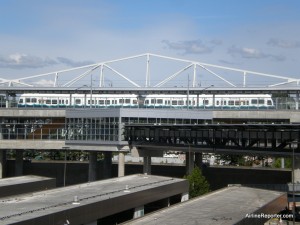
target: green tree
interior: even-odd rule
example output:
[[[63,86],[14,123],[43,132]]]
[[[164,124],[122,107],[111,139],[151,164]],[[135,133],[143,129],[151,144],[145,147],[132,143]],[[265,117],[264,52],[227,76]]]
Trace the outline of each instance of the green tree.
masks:
[[[275,158],[274,162],[273,163],[272,167],[277,168],[281,168],[281,158]],[[290,158],[286,158],[284,159],[285,161],[285,168],[292,168],[292,159]]]
[[[189,194],[190,198],[193,198],[204,194],[209,192],[210,191],[209,186],[209,184],[206,179],[202,174],[201,170],[197,167],[195,167],[191,173],[183,178],[187,179],[189,182]]]

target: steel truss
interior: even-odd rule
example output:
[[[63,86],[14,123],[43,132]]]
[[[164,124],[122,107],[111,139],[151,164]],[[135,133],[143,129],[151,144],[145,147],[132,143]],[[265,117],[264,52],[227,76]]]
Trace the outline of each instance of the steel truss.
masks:
[[[38,87],[29,82],[29,80],[38,79],[45,77],[50,77],[54,87],[70,87],[76,85],[77,82],[89,76],[92,77],[92,73],[97,73],[99,77],[99,82],[98,87],[104,87],[105,71],[110,71],[117,76],[126,81],[133,87],[162,87],[169,82],[190,69],[193,69],[192,82],[192,87],[197,87],[196,73],[205,70],[210,75],[224,82],[224,84],[230,87],[238,87],[238,85],[226,79],[221,75],[213,70],[217,69],[224,71],[238,72],[237,73],[243,75],[243,87],[247,87],[247,78],[254,75],[269,78],[275,78],[282,81],[278,83],[271,83],[266,86],[270,87],[294,84],[298,85],[300,80],[295,78],[264,73],[216,65],[199,62],[154,54],[148,53],[143,54],[97,63],[79,67],[56,71],[24,77],[16,79],[10,79],[0,78],[0,84],[10,86],[16,85],[32,87]],[[180,69],[166,78],[151,86],[152,83],[150,74],[152,63],[152,59],[156,58],[187,64]],[[144,58],[146,63],[144,85],[136,82],[128,76],[114,68],[112,64],[115,63],[132,60],[138,58]],[[63,80],[63,79],[67,73],[71,72],[75,74],[82,70],[86,70],[78,75],[74,75],[72,79],[58,85],[58,80]]]

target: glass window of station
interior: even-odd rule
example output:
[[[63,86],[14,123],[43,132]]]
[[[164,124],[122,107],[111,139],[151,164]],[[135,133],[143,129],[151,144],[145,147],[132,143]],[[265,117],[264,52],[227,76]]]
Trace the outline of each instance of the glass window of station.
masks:
[[[119,117],[107,117],[105,118],[67,118],[66,128],[68,133],[67,138],[69,140],[75,140],[98,141],[118,141],[119,129]]]

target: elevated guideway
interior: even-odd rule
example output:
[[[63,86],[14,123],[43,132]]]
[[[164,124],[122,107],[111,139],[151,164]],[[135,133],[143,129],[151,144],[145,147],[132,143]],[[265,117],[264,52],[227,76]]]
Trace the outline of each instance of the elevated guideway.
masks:
[[[80,67],[16,78],[0,78],[0,107],[0,120],[1,124],[0,135],[0,151],[10,149],[37,149],[44,150],[48,149],[65,150],[73,150],[100,151],[107,152],[106,158],[110,158],[112,151],[121,153],[120,158],[124,158],[124,146],[127,146],[127,142],[124,138],[124,129],[131,129],[127,125],[143,122],[144,128],[157,130],[157,124],[167,125],[180,124],[213,124],[265,123],[284,124],[300,122],[299,107],[300,79],[290,76],[283,76],[215,65],[189,60],[173,58],[149,53],[118,59],[106,61]],[[231,137],[231,133],[221,132],[226,138],[216,136],[216,140],[202,134],[201,141],[206,146],[199,146],[206,151],[214,151],[215,145],[219,143],[226,153],[229,143],[236,153],[243,150],[233,148],[252,147],[256,145],[258,149],[250,149],[253,153],[257,153],[270,146],[276,146],[278,155],[290,155],[292,150],[286,143],[300,138],[293,133],[291,139],[279,138],[271,138],[273,131],[268,130],[264,140],[257,132],[257,138],[250,136],[245,139],[235,139]],[[140,96],[155,94],[186,95],[182,101],[186,102],[184,106],[164,108],[147,107],[144,103],[135,103],[133,108],[122,107],[117,108],[109,107],[99,108],[91,102],[95,94],[116,94],[120,95],[133,94]],[[272,100],[274,104],[269,107],[250,107],[246,109],[242,107],[236,107],[216,108],[214,104],[209,107],[199,107],[198,102],[195,107],[189,104],[191,95],[199,95],[203,94],[214,96],[220,94],[228,95],[233,94],[272,94]],[[64,94],[70,105],[64,104],[62,109],[57,103],[50,106],[46,104],[46,108],[22,108],[18,103],[18,95],[23,94],[36,94],[34,93],[59,95]],[[117,63],[125,63],[125,68],[129,68],[133,60],[141,60],[146,71],[144,79],[138,71],[139,83],[135,82],[136,78],[133,74],[127,75],[126,71],[121,71],[122,66],[118,67]],[[80,105],[81,109],[71,105],[71,100],[75,94],[82,94],[85,103]],[[191,146],[193,136],[184,136],[179,135],[175,138],[189,138],[184,144]],[[49,81],[47,86],[36,85],[40,79]],[[259,79],[263,80],[262,85],[256,86],[258,82],[250,83]],[[152,143],[146,147],[156,148],[160,145]],[[286,152],[279,148],[283,146],[290,149]],[[237,134],[244,135],[243,131],[239,130]],[[91,153],[91,158],[95,160],[95,154]],[[147,158],[143,158],[150,164],[151,160]],[[135,61],[132,68],[138,67]],[[163,61],[156,66],[156,61]],[[169,66],[170,71],[163,71]],[[125,80],[126,85],[119,85]],[[109,86],[107,78],[111,79]],[[164,64],[167,60],[171,64]],[[143,102],[143,98],[138,98],[141,102]],[[22,159],[21,152],[18,157]]]

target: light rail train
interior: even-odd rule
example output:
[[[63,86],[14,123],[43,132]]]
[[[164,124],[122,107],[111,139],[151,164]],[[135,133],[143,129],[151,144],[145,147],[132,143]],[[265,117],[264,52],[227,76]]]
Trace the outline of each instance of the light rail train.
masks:
[[[85,107],[102,108],[110,108],[125,107],[136,108],[140,107],[151,108],[226,108],[254,108],[252,109],[262,108],[269,109],[274,108],[274,103],[270,95],[266,94],[222,95],[176,95],[144,95],[140,96],[133,94],[93,94],[92,96],[89,94],[23,94],[17,97],[18,107],[53,107],[57,108],[76,107],[81,108]]]

